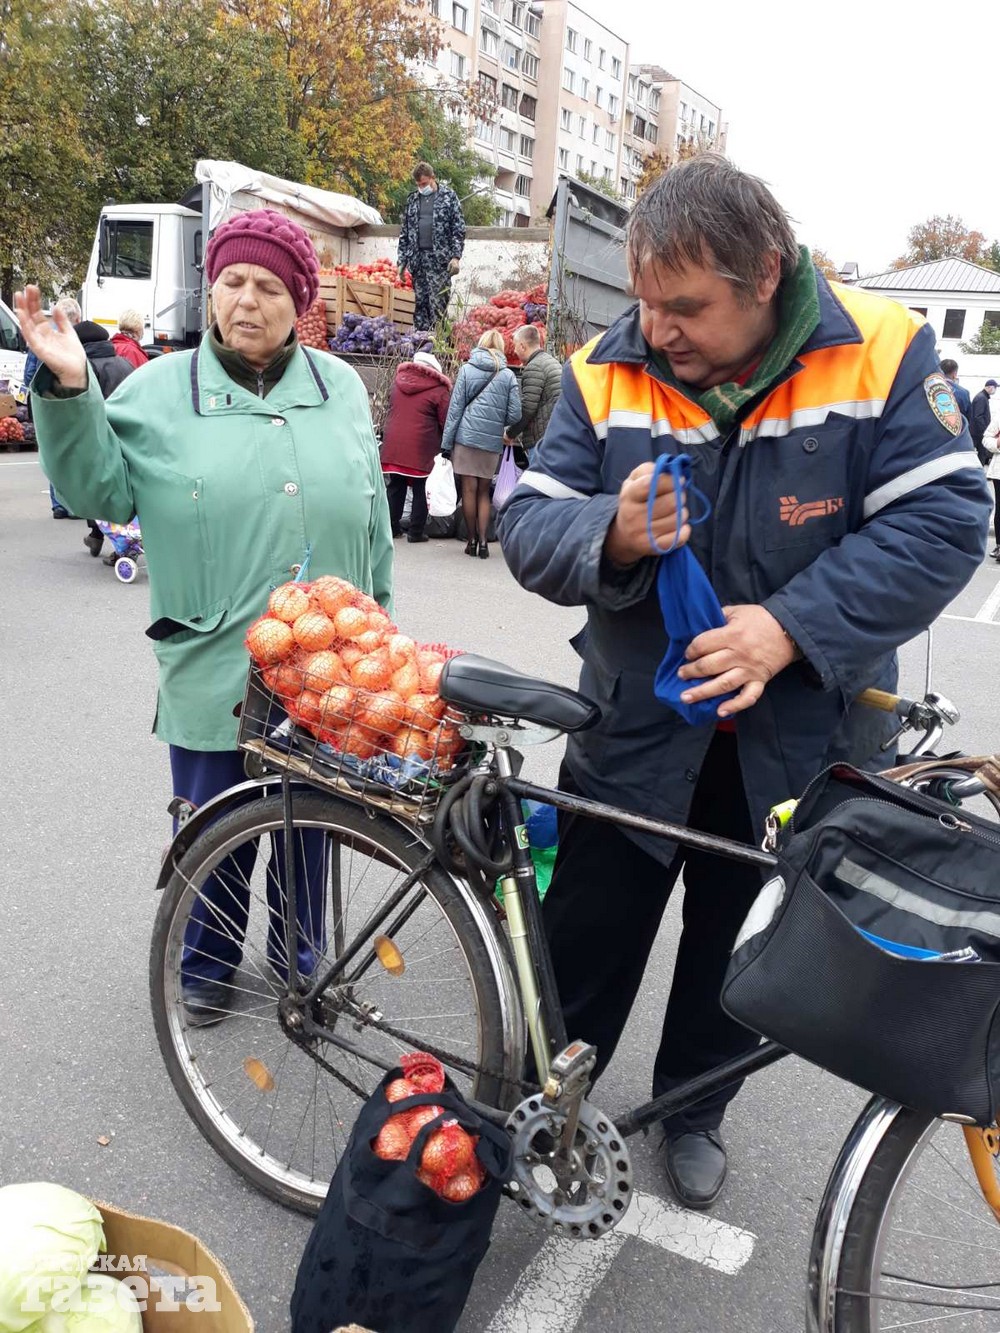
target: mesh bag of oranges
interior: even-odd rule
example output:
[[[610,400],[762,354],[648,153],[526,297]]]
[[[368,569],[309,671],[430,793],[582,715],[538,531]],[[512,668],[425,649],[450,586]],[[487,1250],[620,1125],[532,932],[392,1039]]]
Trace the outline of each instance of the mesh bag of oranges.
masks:
[[[396,788],[451,773],[467,746],[458,729],[458,716],[450,716],[437,688],[444,662],[458,652],[441,645],[420,644],[401,632],[375,600],[339,577],[324,576],[313,581],[284,583],[271,593],[265,614],[252,624],[245,639],[260,681],[296,725],[306,730],[328,754],[353,771]]]

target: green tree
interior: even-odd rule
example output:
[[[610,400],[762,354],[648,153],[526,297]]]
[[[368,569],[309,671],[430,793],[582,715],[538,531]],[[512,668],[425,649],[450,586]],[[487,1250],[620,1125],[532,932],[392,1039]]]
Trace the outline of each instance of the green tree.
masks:
[[[1000,273],[1000,242],[994,240],[989,246],[980,262],[986,267]]]
[[[495,222],[500,211],[491,198],[495,169],[489,160],[469,148],[466,131],[460,121],[447,115],[438,98],[430,91],[409,94],[409,112],[421,129],[421,139],[414,151],[413,162],[428,161],[434,166],[438,179],[449,184],[459,197],[466,223],[471,226],[489,226]],[[407,196],[414,187],[408,171],[403,178],[373,187],[372,194],[384,191],[388,200],[384,212],[388,222],[399,222]]]
[[[613,182],[602,177],[597,177],[587,172],[579,172],[576,178],[584,184],[613,200],[622,203],[621,195],[615,187]]]
[[[986,238],[982,232],[968,228],[961,217],[953,215],[936,215],[912,227],[909,233],[906,253],[895,261],[891,267],[896,269],[944,258],[953,257],[965,259],[975,263],[983,263],[987,251]]]
[[[78,225],[84,193],[81,184],[87,173],[87,155],[81,132],[82,95],[72,76],[73,64],[65,27],[61,21],[62,6],[49,0],[0,0],[0,179],[4,201],[0,211],[0,292],[9,303],[15,287],[34,280],[50,291],[73,283],[88,253]]]
[[[79,83],[85,90],[84,109],[87,141],[93,158],[91,177],[94,201],[174,201],[193,184],[193,165],[198,158],[234,159],[281,176],[300,179],[306,164],[302,143],[287,127],[287,107],[292,95],[290,81],[274,63],[274,39],[226,19],[215,0],[76,0],[72,14]]]
[[[986,321],[976,333],[967,341],[960,343],[960,350],[966,354],[984,354],[993,355],[1000,354],[1000,327]]]

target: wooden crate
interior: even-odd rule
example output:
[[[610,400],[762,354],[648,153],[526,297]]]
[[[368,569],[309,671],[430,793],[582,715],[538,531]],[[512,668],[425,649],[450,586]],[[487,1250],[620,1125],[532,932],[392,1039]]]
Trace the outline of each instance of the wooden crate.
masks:
[[[412,327],[414,322],[415,295],[411,290],[394,288],[386,284],[362,282],[342,276],[325,276],[320,277],[319,294],[326,303],[328,329],[334,333],[347,313],[359,314],[369,318],[388,316],[397,325],[404,328]]]

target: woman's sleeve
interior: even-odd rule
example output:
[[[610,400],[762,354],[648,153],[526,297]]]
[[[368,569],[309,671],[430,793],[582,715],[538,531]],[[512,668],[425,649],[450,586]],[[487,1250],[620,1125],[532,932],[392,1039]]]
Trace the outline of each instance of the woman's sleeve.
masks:
[[[465,365],[460,370],[451,397],[445,422],[441,446],[443,451],[448,451],[452,449],[464,409],[467,378]]]
[[[370,454],[374,491],[369,523],[369,535],[372,595],[391,615],[393,607],[393,565],[394,551],[386,488],[376,441],[372,430]]]
[[[512,371],[508,370],[509,380],[505,425],[510,427],[521,420],[521,397],[518,382]]]
[[[54,378],[43,364],[34,377],[31,392],[32,414],[35,423],[41,467],[59,495],[73,513],[127,524],[137,512],[122,441],[149,430],[149,404],[143,405],[144,395],[133,387],[131,376],[109,402],[105,401],[92,369],[88,365],[88,385],[85,391],[56,397]]]

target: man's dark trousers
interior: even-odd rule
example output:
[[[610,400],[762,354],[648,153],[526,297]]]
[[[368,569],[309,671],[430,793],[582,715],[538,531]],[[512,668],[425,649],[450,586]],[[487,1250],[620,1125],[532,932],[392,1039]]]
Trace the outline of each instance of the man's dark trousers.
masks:
[[[760,868],[681,847],[669,868],[653,858],[613,825],[559,813],[559,852],[553,878],[542,908],[570,1040],[582,1039],[598,1047],[597,1075],[608,1065],[629,1015],[669,896],[680,870],[684,868],[683,928],[653,1078],[654,1096],[755,1047],[761,1038],[724,1014],[718,999],[734,940],[762,884]],[[695,789],[688,822],[692,828],[743,842],[754,841],[733,733],[716,732]],[[718,1128],[727,1105],[740,1088],[736,1083],[666,1122],[671,1134]],[[567,790],[580,790],[564,765],[559,784]]]

